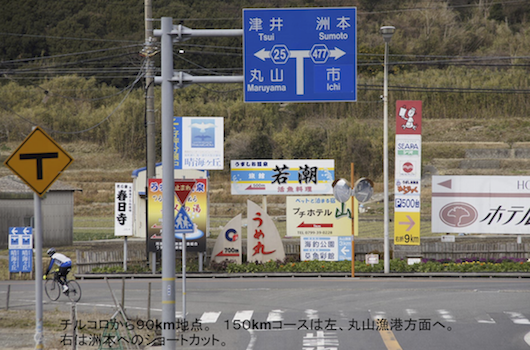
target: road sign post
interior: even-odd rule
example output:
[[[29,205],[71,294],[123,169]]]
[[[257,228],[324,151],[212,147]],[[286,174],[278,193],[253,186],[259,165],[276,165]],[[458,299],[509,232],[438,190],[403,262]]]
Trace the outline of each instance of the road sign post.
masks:
[[[186,233],[192,233],[194,230],[193,223],[187,214],[185,204],[196,183],[196,180],[175,180],[175,192],[177,199],[181,202],[181,207],[175,219],[174,229],[175,233],[182,233],[182,252],[181,250],[182,258],[182,317],[184,321],[186,318],[186,254],[187,243],[186,238]]]
[[[36,328],[35,335],[36,349],[43,349],[43,316],[42,293],[42,215],[41,198],[57,179],[66,168],[73,162],[73,158],[56,143],[45,131],[38,127],[35,127],[22,143],[4,163],[10,169],[34,191],[35,242],[35,280],[36,302]]]
[[[245,102],[299,102],[356,101],[356,63],[357,59],[356,38],[356,8],[291,8],[287,9],[243,9],[244,89]]]

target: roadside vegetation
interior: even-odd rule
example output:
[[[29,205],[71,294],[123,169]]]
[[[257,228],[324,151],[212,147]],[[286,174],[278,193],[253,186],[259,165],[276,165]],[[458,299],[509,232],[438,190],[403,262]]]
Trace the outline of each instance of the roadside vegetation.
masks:
[[[425,273],[448,272],[460,273],[481,272],[496,273],[519,272],[530,273],[530,260],[518,258],[506,257],[498,259],[472,258],[453,260],[448,259],[438,260],[424,259],[420,262],[409,265],[407,261],[402,259],[390,259],[390,273]],[[270,261],[264,263],[252,262],[246,262],[239,264],[226,260],[219,263],[212,263],[203,270],[206,274],[214,272],[232,274],[245,273],[326,273],[330,272],[345,273],[351,272],[351,261],[319,261],[315,260],[303,261],[289,257],[284,260]],[[355,261],[355,272],[364,273],[384,273],[384,262],[381,258],[378,264],[367,264],[362,261]],[[92,273],[124,273],[121,266],[92,269]],[[151,273],[147,266],[135,265],[128,267],[128,273]],[[186,264],[186,272],[198,272],[198,265],[196,260],[189,260]],[[182,266],[177,263],[176,270],[178,274],[182,270]]]

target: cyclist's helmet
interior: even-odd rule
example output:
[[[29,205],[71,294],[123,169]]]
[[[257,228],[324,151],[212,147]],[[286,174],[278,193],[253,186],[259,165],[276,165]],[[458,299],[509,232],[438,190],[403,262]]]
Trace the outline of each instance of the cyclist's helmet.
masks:
[[[47,252],[47,253],[50,257],[54,254],[56,253],[56,249],[54,248],[50,248]]]

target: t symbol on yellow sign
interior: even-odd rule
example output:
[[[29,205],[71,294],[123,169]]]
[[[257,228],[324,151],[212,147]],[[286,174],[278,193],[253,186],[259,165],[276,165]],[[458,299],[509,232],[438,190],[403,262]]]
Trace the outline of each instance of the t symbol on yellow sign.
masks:
[[[44,195],[48,189],[68,166],[72,163],[73,158],[65,151],[48,135],[41,129],[41,128],[36,127],[26,138],[22,143],[4,163],[10,169],[34,191],[40,196]]]

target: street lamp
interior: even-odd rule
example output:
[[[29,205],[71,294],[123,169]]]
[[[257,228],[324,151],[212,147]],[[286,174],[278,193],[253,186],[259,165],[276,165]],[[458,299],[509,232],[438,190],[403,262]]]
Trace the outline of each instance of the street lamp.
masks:
[[[391,26],[383,26],[379,29],[385,42],[384,65],[384,82],[383,101],[384,111],[383,109],[384,117],[384,155],[383,166],[384,178],[384,274],[389,273],[389,203],[388,184],[389,180],[388,167],[388,45],[395,31],[395,27]]]

